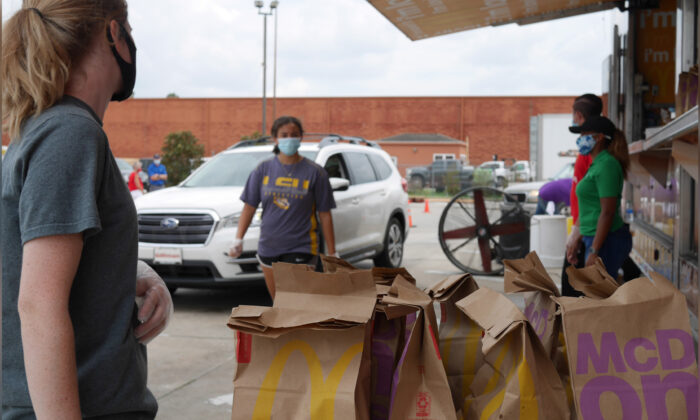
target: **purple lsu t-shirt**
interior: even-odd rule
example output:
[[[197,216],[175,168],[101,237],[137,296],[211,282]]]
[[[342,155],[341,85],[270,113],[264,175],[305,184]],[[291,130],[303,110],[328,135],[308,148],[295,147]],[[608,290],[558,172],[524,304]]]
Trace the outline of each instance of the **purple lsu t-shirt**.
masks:
[[[250,175],[240,199],[247,204],[256,207],[262,202],[262,218],[261,231],[258,248],[258,254],[263,257],[274,257],[289,253],[306,253],[315,255],[319,253],[319,238],[316,212],[326,212],[336,207],[328,175],[324,168],[306,158],[293,165],[284,165],[275,157],[260,163]]]

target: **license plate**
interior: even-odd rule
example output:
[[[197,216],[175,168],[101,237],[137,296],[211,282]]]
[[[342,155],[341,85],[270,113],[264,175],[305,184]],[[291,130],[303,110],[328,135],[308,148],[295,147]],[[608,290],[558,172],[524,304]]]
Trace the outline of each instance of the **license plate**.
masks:
[[[154,258],[153,260],[154,264],[159,264],[178,265],[182,264],[182,253],[181,249],[177,248],[156,248],[154,254]]]

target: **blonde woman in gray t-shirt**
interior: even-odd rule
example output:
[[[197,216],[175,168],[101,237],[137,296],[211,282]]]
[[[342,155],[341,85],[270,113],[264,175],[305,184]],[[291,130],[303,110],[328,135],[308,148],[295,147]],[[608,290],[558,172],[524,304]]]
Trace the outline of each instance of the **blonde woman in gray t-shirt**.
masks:
[[[229,253],[233,258],[242,254],[242,240],[252,220],[258,205],[262,204],[262,220],[260,238],[258,245],[257,258],[263,270],[268,291],[274,300],[275,288],[272,266],[273,262],[286,262],[316,266],[320,249],[317,214],[326,244],[326,252],[330,255],[336,255],[331,209],[336,207],[327,171],[316,163],[300,155],[298,151],[303,135],[303,128],[300,120],[294,117],[282,116],[275,121],[271,129],[271,133],[276,143],[275,156],[261,163],[250,175],[240,199],[245,203],[239,222],[235,241]]]
[[[136,52],[124,0],[25,0],[22,7],[3,26],[2,40],[3,120],[11,141],[2,166],[2,189],[0,239],[2,247],[3,315],[2,357],[3,367],[2,395],[3,419],[154,419],[158,407],[146,384],[147,373],[145,344],[164,329],[173,305],[163,281],[143,263],[137,262],[138,236],[135,207],[112,154],[101,123],[110,100],[125,100],[131,96],[135,79]],[[136,305],[136,295],[145,298],[140,310]]]

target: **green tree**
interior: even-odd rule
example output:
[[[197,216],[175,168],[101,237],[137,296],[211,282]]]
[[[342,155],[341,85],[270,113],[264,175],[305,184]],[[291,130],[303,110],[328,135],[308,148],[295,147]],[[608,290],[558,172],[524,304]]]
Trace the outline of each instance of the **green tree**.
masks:
[[[240,141],[248,140],[252,140],[257,139],[262,137],[262,134],[258,131],[256,131],[251,134],[241,136]]]
[[[165,97],[168,98],[179,98],[179,97],[176,93],[172,92],[170,93]]]
[[[204,152],[204,146],[198,143],[198,139],[189,131],[169,133],[166,137],[164,146],[162,149],[163,154],[162,160],[168,171],[168,185],[177,185],[183,180],[195,169],[201,165]]]

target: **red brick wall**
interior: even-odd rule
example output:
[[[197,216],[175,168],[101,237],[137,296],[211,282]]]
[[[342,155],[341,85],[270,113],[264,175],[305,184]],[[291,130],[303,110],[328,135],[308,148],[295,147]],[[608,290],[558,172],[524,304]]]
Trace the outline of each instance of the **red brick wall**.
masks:
[[[437,133],[461,140],[469,139],[468,158],[471,164],[479,164],[497,153],[500,158],[529,159],[529,117],[538,114],[571,112],[573,97],[385,97],[363,98],[277,98],[277,115],[294,115],[302,118],[306,132],[331,132],[348,135],[355,135],[375,140],[403,133]],[[109,137],[114,154],[121,157],[145,157],[159,151],[167,133],[190,129],[205,147],[207,156],[221,151],[245,136],[261,129],[261,100],[257,98],[228,98],[224,99],[134,99],[121,103],[111,103],[106,114],[104,127]],[[428,163],[432,158],[432,151],[421,149],[419,163]],[[272,123],[272,100],[268,99],[268,128]]]

